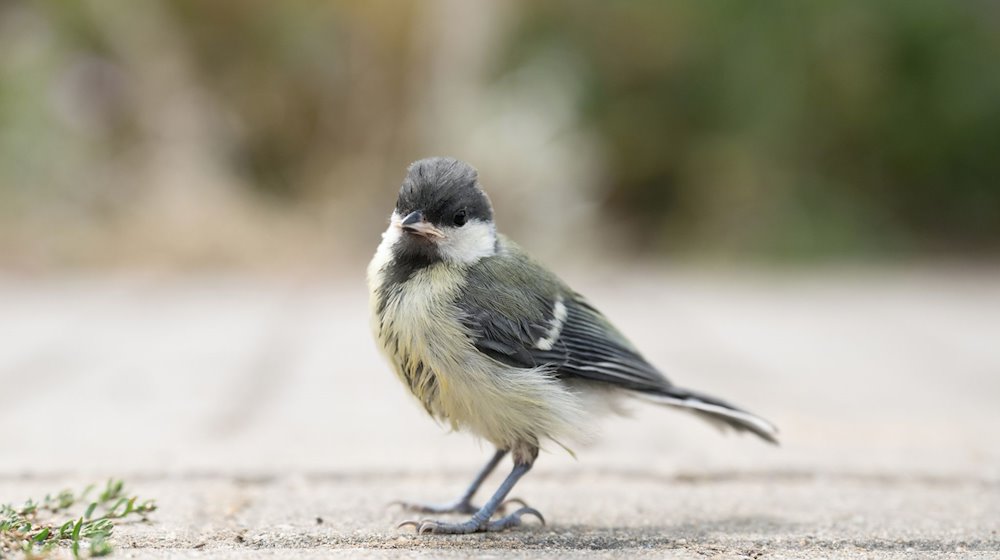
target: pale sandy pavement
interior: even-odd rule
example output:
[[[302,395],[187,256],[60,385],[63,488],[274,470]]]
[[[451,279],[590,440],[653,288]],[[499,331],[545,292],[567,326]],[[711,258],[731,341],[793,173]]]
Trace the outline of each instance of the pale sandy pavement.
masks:
[[[684,414],[637,404],[632,417],[608,419],[596,444],[578,450],[575,460],[557,448],[542,453],[536,468],[514,492],[545,513],[549,523],[499,535],[419,538],[393,525],[410,516],[385,505],[396,498],[444,501],[454,496],[491,451],[465,435],[447,435],[412,402],[377,355],[367,329],[367,301],[360,270],[355,280],[319,277],[290,281],[217,274],[180,277],[148,273],[51,279],[0,276],[0,501],[9,502],[113,476],[125,477],[133,490],[160,502],[151,524],[122,527],[116,536],[119,557],[158,558],[492,557],[683,558],[998,558],[1000,550],[1000,270],[828,270],[771,272],[634,271],[628,276],[591,270],[565,274],[678,382],[726,397],[770,418],[783,429],[780,449],[719,433]]]

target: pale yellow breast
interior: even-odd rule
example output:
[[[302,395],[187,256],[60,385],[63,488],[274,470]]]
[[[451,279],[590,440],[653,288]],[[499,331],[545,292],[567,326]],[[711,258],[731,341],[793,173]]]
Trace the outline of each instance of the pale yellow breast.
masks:
[[[415,273],[399,293],[390,294],[381,317],[377,311],[377,296],[384,280],[377,254],[369,269],[369,286],[372,296],[372,320],[378,342],[399,376],[431,414],[447,422],[455,429],[467,429],[506,450],[525,442],[538,442],[546,438],[561,441],[579,440],[587,432],[584,412],[580,397],[559,381],[546,368],[526,369],[510,368],[485,356],[476,349],[468,331],[462,324],[455,300],[464,283],[461,268],[443,264],[432,265]]]
[[[445,420],[453,419],[448,409],[442,405],[441,396],[448,391],[449,374],[458,368],[457,363],[469,350],[468,336],[459,321],[453,302],[459,286],[458,279],[452,271],[435,268],[429,268],[418,272],[406,284],[405,291],[386,294],[387,299],[380,317],[373,301],[372,320],[378,342],[401,379],[430,413]],[[377,285],[371,294],[374,301],[377,291]]]

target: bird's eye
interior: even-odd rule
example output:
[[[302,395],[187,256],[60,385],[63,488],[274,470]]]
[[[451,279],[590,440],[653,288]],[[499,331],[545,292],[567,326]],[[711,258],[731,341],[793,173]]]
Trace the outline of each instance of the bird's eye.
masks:
[[[460,227],[464,225],[467,221],[467,214],[464,209],[458,211],[454,216],[453,220],[455,225]]]

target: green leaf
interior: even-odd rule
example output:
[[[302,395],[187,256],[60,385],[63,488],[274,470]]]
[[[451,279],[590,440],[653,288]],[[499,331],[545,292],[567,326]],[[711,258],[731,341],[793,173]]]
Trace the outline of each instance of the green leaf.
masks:
[[[72,492],[68,490],[65,490],[57,496],[58,504],[58,509],[64,509],[68,508],[73,505],[76,501],[76,499]]]
[[[32,538],[32,541],[36,543],[40,543],[46,540],[49,536],[51,532],[50,528],[46,527],[40,532]]]
[[[83,519],[81,518],[75,523],[71,539],[72,539],[71,550],[74,557],[79,557],[80,547],[80,535],[82,530],[83,524]]]
[[[21,515],[26,516],[35,513],[37,510],[38,504],[29,499],[30,500],[26,501],[20,512]]]
[[[104,490],[100,496],[99,502],[108,502],[117,498],[121,495],[124,483],[120,480],[109,479]]]
[[[81,533],[83,537],[88,538],[106,537],[110,536],[113,530],[114,526],[113,522],[109,519],[98,519],[85,524]]]
[[[127,503],[128,499],[124,498],[120,498],[115,503],[109,510],[107,516],[114,518],[123,517],[125,513],[118,513],[117,511],[120,506]]]

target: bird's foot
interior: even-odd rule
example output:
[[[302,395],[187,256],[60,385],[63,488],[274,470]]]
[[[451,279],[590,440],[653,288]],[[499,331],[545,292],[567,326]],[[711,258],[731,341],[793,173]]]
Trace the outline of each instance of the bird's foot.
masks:
[[[418,534],[466,534],[484,532],[495,532],[502,531],[522,525],[522,515],[532,515],[536,517],[545,525],[545,520],[541,513],[530,507],[524,506],[510,514],[493,521],[479,521],[474,518],[462,523],[446,523],[430,519],[405,521],[396,528],[412,525]],[[508,501],[508,503],[515,501],[523,504],[522,500],[517,499]]]

